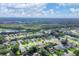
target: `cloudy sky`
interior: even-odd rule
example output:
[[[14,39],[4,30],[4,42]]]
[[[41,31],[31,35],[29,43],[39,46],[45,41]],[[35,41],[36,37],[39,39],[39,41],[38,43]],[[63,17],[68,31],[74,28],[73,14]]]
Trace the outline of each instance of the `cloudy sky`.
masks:
[[[77,4],[73,4],[61,3],[56,3],[58,4],[54,3],[44,3],[46,4],[42,3],[34,3],[36,4],[32,3],[34,4],[30,3],[11,3],[13,4],[9,3],[0,3],[0,17],[34,17],[43,18],[41,17],[46,18],[58,18],[56,17],[61,18],[73,18],[71,17],[75,18],[79,18],[79,4],[75,3]]]

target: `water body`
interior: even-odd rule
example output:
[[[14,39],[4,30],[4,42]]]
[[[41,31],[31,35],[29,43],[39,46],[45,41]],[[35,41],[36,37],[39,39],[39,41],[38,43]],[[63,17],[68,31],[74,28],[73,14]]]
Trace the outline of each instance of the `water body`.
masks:
[[[0,20],[0,24],[22,24],[20,23],[25,24],[23,23],[30,24],[67,24],[65,23],[74,24],[79,24],[79,18],[5,18],[1,17]]]

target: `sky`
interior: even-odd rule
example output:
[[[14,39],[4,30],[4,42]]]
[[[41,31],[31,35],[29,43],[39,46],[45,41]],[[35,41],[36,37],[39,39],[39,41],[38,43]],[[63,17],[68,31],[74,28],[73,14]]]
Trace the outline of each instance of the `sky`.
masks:
[[[31,17],[38,18],[79,18],[79,4],[77,3],[0,3],[0,17],[20,17],[33,18]]]

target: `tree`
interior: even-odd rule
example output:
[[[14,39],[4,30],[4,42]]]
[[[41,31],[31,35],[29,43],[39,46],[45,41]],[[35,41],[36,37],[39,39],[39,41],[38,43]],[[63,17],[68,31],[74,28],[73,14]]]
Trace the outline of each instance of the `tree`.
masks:
[[[19,46],[18,41],[15,46],[12,47],[12,52],[17,56],[21,55],[21,51],[19,50]]]
[[[73,53],[77,56],[79,56],[79,50],[75,50]]]
[[[36,46],[33,46],[29,48],[28,53],[30,55],[34,55],[32,54],[38,51],[36,50],[38,50]]]
[[[2,35],[0,35],[0,44],[1,44],[5,41],[5,37]]]
[[[3,54],[4,55],[10,52],[11,50],[11,46],[9,45],[0,45],[0,54]]]
[[[44,56],[48,56],[50,54],[46,49],[42,48],[40,48],[38,52],[40,55]]]

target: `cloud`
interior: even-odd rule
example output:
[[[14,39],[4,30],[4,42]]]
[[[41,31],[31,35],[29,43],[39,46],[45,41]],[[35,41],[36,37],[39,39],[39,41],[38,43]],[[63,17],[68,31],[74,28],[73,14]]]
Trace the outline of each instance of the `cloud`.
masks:
[[[56,7],[56,9],[54,8],[48,8],[47,4],[48,5],[47,3],[0,3],[0,17],[59,17],[57,18],[62,17],[78,17],[79,15],[79,7],[75,8],[74,7],[79,5],[79,4],[73,4],[71,3],[72,4],[66,3],[60,3],[56,5],[53,6],[57,6]],[[50,7],[54,5],[52,4],[52,5],[48,7]],[[62,11],[65,10],[64,12]],[[64,8],[61,8],[62,7]]]
[[[74,16],[79,17],[79,8],[70,8],[69,11],[70,11],[70,15]]]
[[[70,8],[70,11],[73,12],[79,12],[79,8]]]
[[[57,8],[62,8],[60,9],[65,11],[62,13],[62,10],[60,14],[62,17],[63,17],[75,18],[79,18],[79,4],[77,3],[58,3],[60,4],[56,4],[58,5]]]
[[[79,4],[77,3],[57,3],[59,7],[60,6],[65,6],[63,7],[67,6],[69,7],[78,6]]]
[[[56,15],[55,14],[56,11],[53,9],[49,9],[47,8],[47,4],[43,4],[45,3],[41,4],[41,3],[37,4],[27,3],[23,3],[19,4],[21,3],[17,4],[16,3],[14,4],[15,3],[12,4],[8,3],[10,4],[6,3],[8,4],[0,4],[0,8],[1,6],[0,11],[0,16],[4,16],[5,18],[5,16],[9,17],[55,17]],[[44,9],[48,9],[49,10],[44,10]],[[54,15],[55,15],[55,16],[54,16]]]
[[[30,4],[26,3],[23,3],[19,4],[21,3],[15,4],[17,3],[13,4],[15,3],[11,4],[0,4],[0,15],[3,16],[8,16],[6,15],[11,16],[15,16],[15,17],[19,16],[23,17],[21,16],[27,16],[25,17],[30,16],[35,16],[32,14],[36,13],[39,13],[44,9],[46,4],[34,4],[30,3],[32,4],[28,3]]]

